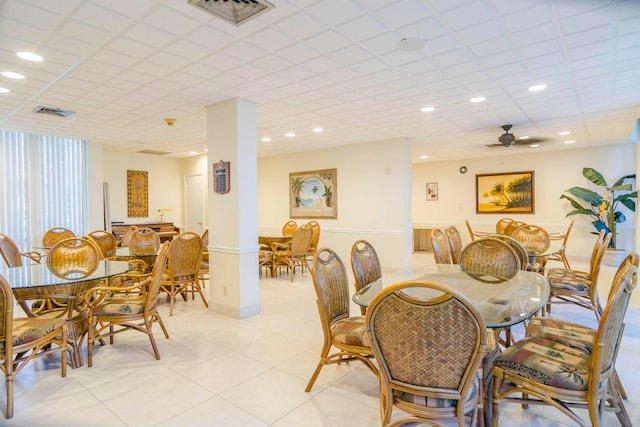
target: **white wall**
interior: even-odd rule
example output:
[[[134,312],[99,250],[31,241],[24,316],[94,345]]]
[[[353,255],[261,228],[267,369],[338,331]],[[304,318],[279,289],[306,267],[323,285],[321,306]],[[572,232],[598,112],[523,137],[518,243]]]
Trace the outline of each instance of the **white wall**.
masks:
[[[173,209],[173,212],[165,212],[163,222],[172,222],[178,227],[182,226],[183,186],[184,179],[181,170],[181,163],[179,159],[166,158],[155,155],[103,151],[103,182],[109,182],[111,220],[137,224],[152,223],[158,222],[160,218],[159,209]],[[127,170],[139,170],[148,172],[149,216],[142,218],[131,218],[127,216]]]
[[[279,235],[283,224],[289,219],[289,173],[337,168],[337,197],[338,219],[317,219],[321,227],[319,246],[329,247],[336,251],[344,262],[348,263],[352,244],[359,239],[368,240],[376,249],[380,257],[383,269],[394,269],[410,265],[412,248],[410,192],[411,184],[410,149],[409,143],[403,140],[393,140],[362,144],[277,156],[259,158],[258,163],[258,179],[259,233],[264,234]],[[300,224],[305,223],[308,219],[294,219]]]
[[[592,167],[601,172],[610,183],[624,175],[636,173],[636,144],[626,144],[613,146],[561,151],[556,152],[475,159],[417,164],[413,164],[413,221],[415,226],[427,226],[444,227],[452,224],[458,226],[465,241],[469,240],[464,221],[469,220],[474,229],[493,230],[497,220],[506,217],[542,226],[551,231],[564,231],[573,217],[575,224],[567,246],[568,257],[589,258],[595,236],[589,234],[595,229],[585,216],[566,217],[566,213],[572,209],[569,203],[559,198],[566,189],[577,185],[596,189],[582,174],[582,167]],[[535,171],[535,214],[475,214],[475,174],[521,171]],[[618,227],[618,246],[631,250],[635,248],[635,215],[623,208],[628,220]],[[437,201],[426,201],[426,186],[427,182],[438,182],[439,197]],[[461,174],[458,169],[463,165],[468,168],[467,174]]]

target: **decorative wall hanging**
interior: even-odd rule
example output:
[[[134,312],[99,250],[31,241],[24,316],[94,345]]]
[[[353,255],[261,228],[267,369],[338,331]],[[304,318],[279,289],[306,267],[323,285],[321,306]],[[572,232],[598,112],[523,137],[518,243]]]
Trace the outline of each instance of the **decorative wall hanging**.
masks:
[[[337,219],[337,203],[338,199],[337,186],[337,169],[329,169],[312,171],[289,173],[289,179],[290,201],[290,218],[322,218]]]
[[[488,174],[480,174],[476,175],[476,213],[534,213],[534,171],[526,171],[522,172],[511,172]]]
[[[128,217],[148,217],[148,171],[143,171],[127,170],[127,187]]]

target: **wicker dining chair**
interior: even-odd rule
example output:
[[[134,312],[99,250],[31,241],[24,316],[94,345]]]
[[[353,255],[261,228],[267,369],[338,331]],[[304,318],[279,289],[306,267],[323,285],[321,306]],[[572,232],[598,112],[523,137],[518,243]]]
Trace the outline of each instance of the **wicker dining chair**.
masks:
[[[532,266],[529,262],[529,255],[527,251],[524,246],[520,242],[509,236],[502,234],[491,234],[486,236],[487,237],[498,239],[503,241],[508,244],[515,251],[518,256],[520,263],[520,269],[524,271],[531,271],[538,272],[539,266]]]
[[[23,262],[22,257],[26,258],[32,262],[39,263],[43,255],[35,251],[25,252],[20,252],[17,245],[9,236],[0,233],[0,255],[2,256],[3,260],[7,267],[13,267],[22,266]]]
[[[153,229],[146,227],[138,227],[131,235],[128,243],[130,258],[131,259],[139,260],[145,262],[145,273],[148,273],[155,260],[156,255],[161,245],[161,241],[157,233]]]
[[[355,360],[361,361],[377,376],[379,371],[371,359],[373,355],[366,336],[364,326],[365,316],[349,317],[350,304],[348,280],[346,270],[343,263],[339,257],[333,250],[326,248],[320,248],[313,257],[311,271],[314,287],[316,292],[318,309],[324,337],[324,341],[318,364],[304,391],[309,392],[313,386],[323,366],[331,364],[339,364]],[[333,346],[337,348],[336,352],[329,354]]]
[[[505,234],[505,231],[508,225],[513,223],[516,221],[510,218],[502,218],[496,222],[496,226],[495,229],[497,234]]]
[[[599,234],[595,242],[592,252],[590,261],[589,272],[585,271],[559,268],[555,268],[549,269],[547,276],[550,286],[550,295],[547,306],[547,311],[550,312],[551,305],[558,304],[574,304],[592,311],[595,315],[596,319],[600,319],[602,308],[599,297],[597,287],[603,257],[612,235],[603,229]]]
[[[290,242],[286,243],[280,243],[276,242],[272,243],[273,259],[273,269],[286,268],[290,273],[290,280],[293,281],[296,269],[299,267],[303,275],[306,264],[306,259],[313,232],[311,226],[304,224],[295,230]]]
[[[453,264],[459,264],[460,257],[463,246],[461,236],[459,232],[455,226],[451,226],[445,229],[445,234],[449,245],[451,260]]]
[[[463,248],[460,260],[460,269],[464,272],[482,281],[503,281],[515,276],[520,269],[520,261],[518,256],[514,250],[506,243],[501,240],[488,237],[473,240]]]
[[[203,293],[198,279],[199,271],[203,250],[203,243],[200,235],[192,232],[185,232],[174,238],[169,245],[168,266],[164,273],[160,284],[161,290],[169,295],[170,303],[170,316],[172,316],[174,303],[176,295],[181,294],[186,302],[189,292],[192,296],[194,300],[197,292],[202,299],[204,304],[208,309],[208,303]]]
[[[311,258],[313,257],[313,255],[318,248],[319,241],[320,235],[320,225],[317,221],[313,220],[306,223],[312,230],[312,236],[307,252],[307,256]]]
[[[139,227],[135,225],[131,225],[129,226],[128,226],[124,233],[120,242],[120,246],[123,247],[128,247],[130,239],[133,234]]]
[[[161,358],[152,331],[153,324],[158,322],[167,340],[169,335],[157,310],[158,295],[163,272],[166,267],[169,249],[169,242],[164,242],[161,247],[154,263],[151,274],[142,281],[131,286],[122,287],[106,286],[89,289],[84,296],[85,301],[89,308],[88,315],[89,323],[87,345],[87,351],[88,367],[92,366],[94,342],[108,337],[113,345],[115,335],[130,330],[136,330],[146,334],[149,338],[156,361]]]
[[[447,238],[443,232],[439,229],[434,229],[431,233],[431,239],[435,262],[437,264],[451,264],[452,260],[449,245]]]
[[[64,319],[56,318],[42,318],[38,317],[14,318],[14,303],[12,289],[4,277],[0,275],[0,368],[4,372],[6,392],[5,394],[6,402],[5,418],[12,418],[14,413],[14,388],[15,376],[32,360],[39,357],[59,352],[61,357],[61,376],[66,377],[67,358],[67,326]],[[27,381],[27,387],[32,386],[33,378]],[[47,363],[51,363],[50,359]]]
[[[395,426],[409,422],[423,422],[434,426],[439,420],[449,418],[457,419],[459,426],[466,425],[465,417],[470,417],[472,426],[482,414],[482,388],[478,374],[487,346],[487,329],[482,316],[471,302],[459,292],[444,284],[432,281],[409,281],[396,284],[382,290],[374,299],[367,310],[366,329],[371,341],[371,347],[380,370],[380,407],[382,426]],[[407,413],[391,421],[392,410],[394,406]],[[417,289],[429,290],[428,297],[414,296]]]
[[[115,236],[111,233],[107,231],[103,230],[94,230],[86,235],[92,238],[101,250],[104,258],[114,257],[117,246],[117,242]]]
[[[615,380],[615,362],[624,328],[624,318],[631,295],[637,284],[637,267],[628,264],[622,274],[618,274],[612,286],[611,297],[603,312],[592,344],[584,346],[565,343],[544,337],[528,337],[504,350],[494,361],[493,418],[493,426],[498,426],[500,405],[505,403],[532,404],[542,404],[549,405],[559,410],[582,427],[603,425],[603,413],[606,406],[615,412],[620,424],[625,427],[631,427],[631,422]],[[588,410],[589,423],[582,419],[572,408],[576,406]]]
[[[557,252],[549,256],[547,260],[550,261],[559,261],[563,263],[565,269],[571,269],[570,265],[566,256],[566,249],[568,238],[574,224],[574,220],[572,220],[564,234],[558,235],[549,235],[550,241],[562,241],[562,245],[561,249]]]
[[[42,243],[43,247],[47,248],[51,248],[58,242],[64,239],[76,237],[75,233],[68,229],[60,227],[52,228],[46,231],[42,239]]]
[[[352,246],[350,258],[353,274],[355,279],[354,284],[356,292],[361,291],[359,290],[382,277],[380,261],[376,251],[372,245],[367,240],[357,240]],[[363,316],[366,312],[366,307],[360,306],[361,313]]]
[[[527,224],[521,221],[513,221],[505,226],[503,233],[504,234],[508,236],[511,236],[514,231],[518,228]]]
[[[259,244],[259,251],[258,260],[259,274],[262,275],[263,268],[267,270],[272,278],[274,276],[273,259],[273,251],[268,245],[264,244]]]
[[[294,232],[298,227],[297,223],[293,220],[289,220],[283,225],[282,232],[282,236],[285,237],[292,237]]]

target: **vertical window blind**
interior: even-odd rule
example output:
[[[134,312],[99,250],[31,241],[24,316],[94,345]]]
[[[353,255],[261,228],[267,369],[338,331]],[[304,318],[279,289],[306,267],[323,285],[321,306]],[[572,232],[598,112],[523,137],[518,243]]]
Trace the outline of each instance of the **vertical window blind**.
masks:
[[[20,251],[26,251],[41,244],[41,239],[46,230],[56,227],[63,227],[71,230],[77,235],[85,234],[87,223],[87,176],[86,141],[68,138],[46,136],[7,131],[0,131],[0,216],[0,233],[6,234],[16,242]]]

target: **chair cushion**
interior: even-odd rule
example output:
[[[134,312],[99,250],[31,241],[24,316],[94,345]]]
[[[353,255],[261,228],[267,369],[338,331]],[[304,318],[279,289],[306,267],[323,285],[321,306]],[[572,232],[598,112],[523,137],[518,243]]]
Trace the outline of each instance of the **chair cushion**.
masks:
[[[553,268],[548,271],[547,276],[552,291],[554,288],[579,292],[588,292],[591,285],[591,281],[589,273],[576,270],[570,270],[559,268]]]
[[[50,318],[18,318],[13,320],[13,345],[17,346],[30,343],[43,337],[50,333],[55,329],[61,327],[65,321],[64,319]]]
[[[419,395],[407,392],[397,390],[393,390],[394,398],[407,402],[414,403],[414,404],[431,408],[453,408],[457,406],[457,401],[453,399],[444,399]],[[465,401],[465,406],[473,400],[477,394],[478,390],[478,380],[476,375],[472,384],[471,389]]]
[[[494,362],[494,366],[516,374],[522,377],[539,383],[569,390],[585,391],[588,386],[587,382],[590,360],[590,354],[585,352],[565,345],[559,342],[542,338],[532,338],[523,340],[506,349]]]
[[[333,340],[346,345],[370,347],[370,342],[366,336],[365,331],[365,316],[356,316],[346,319],[342,319],[334,323],[331,327],[331,332]]]
[[[584,352],[587,354],[592,354],[593,346],[595,340],[596,330],[583,325],[572,322],[551,318],[535,317],[530,320],[525,332],[525,339],[534,338],[543,338],[561,343]]]
[[[138,296],[132,296],[130,297],[122,296],[107,298],[94,308],[93,313],[94,316],[112,316],[132,314],[139,314],[143,313],[144,307],[144,301]]]

